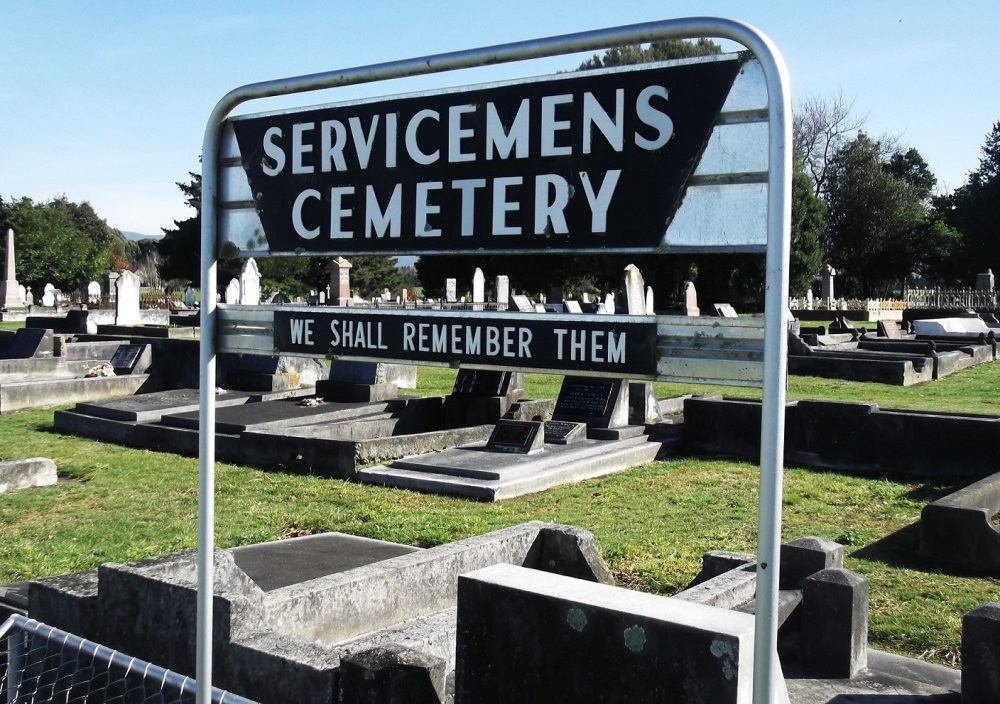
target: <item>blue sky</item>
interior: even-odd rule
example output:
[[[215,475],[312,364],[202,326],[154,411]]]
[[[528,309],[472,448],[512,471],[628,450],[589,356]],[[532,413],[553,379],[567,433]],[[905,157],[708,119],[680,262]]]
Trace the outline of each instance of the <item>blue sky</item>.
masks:
[[[46,200],[62,194],[74,201],[89,201],[113,227],[152,234],[191,214],[175,184],[200,168],[198,160],[205,124],[214,105],[227,91],[247,83],[520,40],[652,20],[697,15],[727,17],[751,23],[773,38],[790,68],[794,102],[809,96],[854,100],[854,114],[867,117],[866,131],[876,136],[888,134],[921,151],[946,192],[963,184],[969,171],[977,167],[985,137],[1000,118],[1000,76],[995,55],[1000,32],[1000,9],[995,0],[958,3],[890,2],[843,0],[835,3],[702,1],[550,2],[511,0],[502,3],[382,1],[237,2],[53,2],[45,0],[8,0],[0,10],[0,196]],[[575,67],[580,59],[565,57],[557,60],[488,68],[467,74],[411,79],[380,90],[392,93],[546,73]],[[316,104],[374,94],[372,86],[250,104],[250,111]]]

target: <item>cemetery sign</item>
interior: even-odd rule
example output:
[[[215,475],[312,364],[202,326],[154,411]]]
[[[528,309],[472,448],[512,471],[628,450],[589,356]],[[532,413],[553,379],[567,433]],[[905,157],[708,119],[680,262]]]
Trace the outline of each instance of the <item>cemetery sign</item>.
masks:
[[[729,55],[608,71],[562,74],[541,79],[230,119],[263,236],[237,245],[240,250],[337,255],[500,251],[519,252],[600,250],[641,252],[658,250],[744,60]]]

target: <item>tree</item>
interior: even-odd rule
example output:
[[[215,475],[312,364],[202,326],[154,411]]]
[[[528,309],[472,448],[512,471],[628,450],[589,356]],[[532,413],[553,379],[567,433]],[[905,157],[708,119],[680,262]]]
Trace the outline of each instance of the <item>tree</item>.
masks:
[[[804,169],[812,181],[814,194],[820,196],[825,193],[832,160],[853,134],[864,126],[866,118],[852,115],[853,101],[849,102],[839,93],[829,100],[816,96],[810,96],[796,106],[793,118],[793,144],[796,151],[802,158]]]
[[[356,291],[361,298],[368,299],[379,295],[383,289],[388,289],[394,296],[402,287],[402,275],[396,264],[396,259],[392,257],[373,255],[371,256],[355,256],[350,259],[352,266],[351,273],[351,285],[352,291]]]
[[[821,237],[826,225],[826,204],[815,193],[800,156],[796,154],[793,168],[792,191],[792,212],[789,275],[789,292],[795,296],[803,294],[811,287],[813,278],[817,275],[822,261]]]
[[[888,172],[894,176],[911,185],[916,191],[921,201],[929,202],[937,183],[937,179],[930,170],[929,166],[916,149],[910,148],[904,153],[898,151],[892,154],[885,166]]]
[[[839,272],[839,280],[845,295],[859,297],[887,297],[910,276],[917,264],[915,255],[926,219],[918,188],[893,174],[881,159],[881,146],[863,133],[836,153],[829,170],[827,198],[829,225],[824,236],[824,248],[830,262]]]
[[[966,183],[955,191],[949,198],[939,200],[936,204],[943,220],[961,233],[964,276],[971,278],[972,274],[990,269],[1000,272],[1000,120],[994,125],[982,148],[980,163],[977,169],[970,173]]]
[[[719,45],[707,38],[700,38],[693,41],[678,39],[662,40],[643,45],[629,45],[610,48],[600,55],[596,54],[580,64],[579,70],[596,69],[668,60],[720,54],[722,50]]]

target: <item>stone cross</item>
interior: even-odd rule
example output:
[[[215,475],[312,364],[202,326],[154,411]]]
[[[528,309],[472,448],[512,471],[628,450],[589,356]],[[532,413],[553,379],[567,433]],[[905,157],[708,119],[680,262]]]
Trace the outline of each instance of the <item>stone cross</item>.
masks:
[[[260,282],[261,276],[255,260],[251,257],[244,264],[241,270],[239,280],[240,293],[239,294],[239,303],[242,305],[260,305],[261,291]]]
[[[634,264],[630,264],[625,267],[623,275],[623,288],[625,293],[626,303],[626,310],[629,315],[645,315],[646,311],[645,299],[644,282],[641,272]]]
[[[496,299],[498,310],[503,311],[507,310],[510,296],[509,277],[506,275],[498,275],[496,279]]]
[[[14,237],[13,229],[9,228],[7,232],[6,245],[6,258],[4,278],[0,285],[0,303],[4,310],[21,307],[22,303],[19,293],[19,284],[16,279],[15,264]]]
[[[139,276],[128,270],[122,270],[115,281],[116,291],[116,306],[115,325],[135,325],[140,324],[140,301],[139,297],[140,281]]]
[[[482,304],[485,303],[485,276],[481,269],[477,267],[474,272],[473,277],[473,291],[472,300],[474,310],[483,310]]]

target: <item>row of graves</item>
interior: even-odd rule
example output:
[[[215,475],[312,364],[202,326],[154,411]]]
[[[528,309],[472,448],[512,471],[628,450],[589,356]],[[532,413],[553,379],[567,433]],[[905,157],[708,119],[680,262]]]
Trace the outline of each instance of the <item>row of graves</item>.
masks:
[[[966,616],[963,673],[867,648],[868,580],[843,568],[843,547],[817,537],[780,544],[780,534],[762,535],[759,555],[710,552],[687,589],[669,598],[617,587],[589,532],[537,521],[427,549],[331,533],[223,550],[213,549],[211,519],[199,523],[199,550],[0,587],[0,608],[12,614],[2,628],[0,692],[13,702],[55,690],[72,697],[93,684],[84,661],[105,658],[109,673],[127,652],[121,680],[135,692],[191,691],[190,677],[207,672],[207,702],[443,702],[658,701],[821,704],[889,697],[894,701],[998,701],[1000,606],[981,607]],[[509,310],[421,310],[201,302],[216,337],[200,341],[220,362],[212,380],[187,339],[153,343],[153,365],[165,390],[57,411],[57,431],[201,456],[202,483],[220,458],[492,501],[626,468],[676,451],[758,456],[763,486],[777,485],[775,512],[780,522],[782,447],[772,465],[766,446],[777,441],[767,417],[796,408],[714,398],[658,401],[650,388],[655,379],[761,386],[783,400],[784,366],[764,380],[765,329],[779,332],[767,344],[784,347],[786,283],[771,280],[768,318],[649,314],[641,272],[630,266],[623,275],[623,311],[550,310],[511,298]],[[222,181],[222,203],[205,200],[205,223],[219,222],[217,250],[244,256],[501,252],[770,251],[775,237],[766,209],[788,207],[780,190],[789,144],[768,162],[767,136],[784,112],[766,99],[785,90],[769,48],[755,55],[724,55],[471,89],[224,119],[219,143],[205,147],[205,193]],[[414,385],[414,363],[458,368],[452,394],[429,399],[398,394]],[[566,375],[556,402],[523,398],[525,371]],[[792,413],[792,437],[839,438],[806,406]],[[466,65],[525,58],[521,44],[463,54]],[[643,39],[667,39],[705,31],[679,20],[643,27]],[[455,56],[416,59],[393,66],[418,73],[456,65]],[[718,19],[725,35],[761,47],[757,31]],[[635,42],[637,29],[605,30],[604,46]],[[576,39],[557,38],[537,55],[581,50]],[[281,92],[318,87],[313,76],[278,86]],[[323,366],[330,359],[329,373],[309,389],[304,378]],[[471,145],[482,130],[496,160]],[[683,410],[683,424],[661,418],[664,410]]]
[[[788,369],[790,373],[797,374],[908,386],[944,378],[960,370],[997,360],[997,336],[1000,331],[1000,322],[992,312],[968,310],[934,311],[928,310],[910,311],[906,310],[901,324],[891,320],[878,321],[875,332],[859,329],[844,316],[838,316],[830,326],[800,327],[797,335],[790,333]]]

